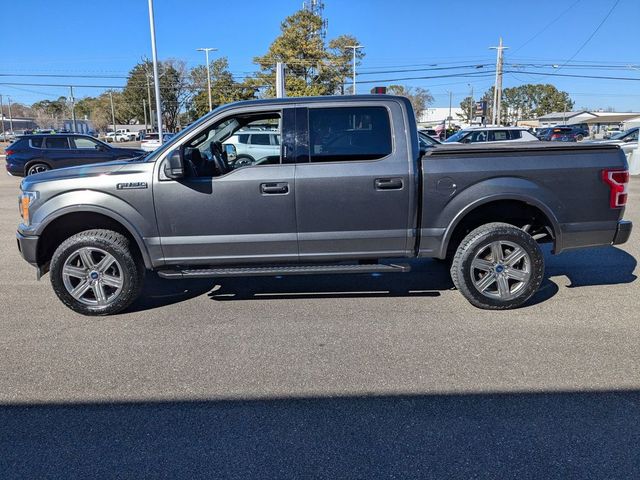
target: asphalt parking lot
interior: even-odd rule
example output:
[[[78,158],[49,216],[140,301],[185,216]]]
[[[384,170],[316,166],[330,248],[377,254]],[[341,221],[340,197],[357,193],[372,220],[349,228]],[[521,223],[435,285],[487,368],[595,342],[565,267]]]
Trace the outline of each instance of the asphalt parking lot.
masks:
[[[18,179],[1,175],[0,190],[0,478],[638,478],[640,474],[640,292],[639,271],[640,179],[633,179],[626,217],[637,225],[628,244],[547,256],[547,276],[541,291],[527,307],[504,313],[474,309],[453,289],[445,267],[434,261],[416,262],[410,274],[242,278],[177,282],[148,277],[143,298],[124,314],[107,318],[84,318],[65,308],[54,295],[47,276],[37,283],[34,270],[19,257],[16,240]]]

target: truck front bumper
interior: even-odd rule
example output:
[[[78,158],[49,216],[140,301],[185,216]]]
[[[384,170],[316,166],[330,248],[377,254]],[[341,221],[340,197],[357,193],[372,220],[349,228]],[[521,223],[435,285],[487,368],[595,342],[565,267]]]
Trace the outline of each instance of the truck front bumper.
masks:
[[[630,221],[621,220],[619,221],[613,241],[613,245],[619,245],[627,242],[630,236],[632,229],[632,222]]]
[[[27,262],[36,267],[38,267],[37,260],[37,245],[39,238],[38,236],[26,236],[17,231],[16,235],[17,239],[18,248],[22,256]]]

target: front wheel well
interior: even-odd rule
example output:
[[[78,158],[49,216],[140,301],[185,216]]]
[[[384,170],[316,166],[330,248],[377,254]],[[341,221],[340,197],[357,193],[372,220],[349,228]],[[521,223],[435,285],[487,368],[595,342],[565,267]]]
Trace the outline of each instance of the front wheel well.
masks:
[[[128,229],[118,221],[108,216],[94,212],[75,212],[63,215],[55,219],[48,224],[40,235],[37,248],[37,260],[38,266],[43,267],[47,270],[53,254],[59,245],[68,238],[83,231],[97,229],[103,229],[115,231],[123,235],[129,240],[132,253],[137,260],[143,261],[142,253],[136,240]]]
[[[535,206],[519,200],[498,200],[481,205],[468,212],[457,224],[450,236],[446,250],[447,257],[454,254],[458,246],[468,233],[486,223],[499,222],[510,224],[522,229],[531,235],[540,243],[554,242],[556,236],[552,223],[548,217],[542,210]]]

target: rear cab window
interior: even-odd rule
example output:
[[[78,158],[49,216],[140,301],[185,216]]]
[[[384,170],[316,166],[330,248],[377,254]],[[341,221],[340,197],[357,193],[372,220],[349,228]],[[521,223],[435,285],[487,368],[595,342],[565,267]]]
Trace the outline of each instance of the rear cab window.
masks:
[[[392,151],[392,140],[389,113],[385,107],[345,107],[313,108],[309,109],[309,123],[310,157],[311,162],[333,162],[375,160],[388,156]]]

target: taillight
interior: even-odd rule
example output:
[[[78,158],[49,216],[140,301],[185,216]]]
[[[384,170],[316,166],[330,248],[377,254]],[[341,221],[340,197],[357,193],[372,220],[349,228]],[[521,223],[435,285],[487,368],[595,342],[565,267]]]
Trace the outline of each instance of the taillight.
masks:
[[[561,137],[560,134],[555,133],[557,134],[552,134],[551,137],[552,141],[554,139],[557,139]]]
[[[628,170],[607,170],[602,170],[602,179],[610,187],[610,208],[620,208],[626,205],[628,197],[627,188],[629,181],[629,174]]]
[[[15,153],[15,151],[13,150],[6,150],[5,153],[7,155],[11,155]]]

